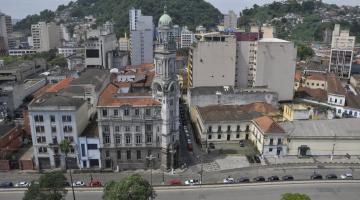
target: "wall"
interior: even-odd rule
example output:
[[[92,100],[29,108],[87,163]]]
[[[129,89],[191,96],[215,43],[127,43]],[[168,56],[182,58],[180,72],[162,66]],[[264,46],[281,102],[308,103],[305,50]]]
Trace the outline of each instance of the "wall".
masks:
[[[248,84],[249,63],[249,58],[250,44],[252,44],[255,42],[251,41],[238,41],[237,44],[237,50],[236,59],[236,80],[235,85],[241,88],[247,88]]]
[[[305,82],[304,86],[312,89],[320,89],[327,90],[327,83],[326,81],[314,80],[308,80],[308,78]]]

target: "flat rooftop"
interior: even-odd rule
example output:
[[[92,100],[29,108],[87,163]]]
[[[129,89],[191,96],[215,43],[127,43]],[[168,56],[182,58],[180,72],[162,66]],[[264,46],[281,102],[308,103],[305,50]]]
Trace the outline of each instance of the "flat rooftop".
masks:
[[[33,107],[46,107],[50,106],[65,107],[74,107],[77,109],[83,105],[85,103],[86,103],[83,99],[67,97],[63,96],[58,96],[60,95],[49,93],[47,93],[35,99],[29,104],[29,109],[31,109]]]

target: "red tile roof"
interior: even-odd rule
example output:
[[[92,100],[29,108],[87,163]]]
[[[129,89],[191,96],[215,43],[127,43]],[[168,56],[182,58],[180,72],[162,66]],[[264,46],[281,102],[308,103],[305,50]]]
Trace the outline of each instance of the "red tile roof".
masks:
[[[112,83],[110,83],[102,93],[99,99],[98,106],[104,106],[102,107],[111,106],[118,106],[127,105],[140,106],[144,106],[161,105],[161,104],[158,100],[154,99],[148,94],[139,94],[129,93],[122,95],[117,93],[119,89],[120,88],[116,85]]]
[[[279,110],[272,106],[272,105],[265,102],[255,102],[253,103],[241,106],[241,109],[244,111],[248,112],[253,111],[263,113],[269,113],[278,112]]]
[[[269,133],[285,133],[284,129],[272,119],[270,117],[266,116],[261,116],[263,117],[256,118],[255,121],[256,123],[261,129],[264,134]]]
[[[295,77],[295,81],[300,81],[302,76],[302,72],[300,70],[296,70]]]
[[[327,80],[327,78],[326,74],[320,73],[311,73],[310,76],[309,76],[305,79],[310,80],[325,81]]]
[[[311,99],[316,100],[322,102],[327,102],[327,91],[326,91],[322,89],[313,89],[305,87],[299,87],[299,89],[297,91],[296,96],[302,98],[310,97]]]
[[[63,89],[67,88],[74,79],[75,78],[70,77],[65,79],[64,79],[53,85],[49,88],[46,91],[46,92],[51,93],[56,93],[62,90]]]

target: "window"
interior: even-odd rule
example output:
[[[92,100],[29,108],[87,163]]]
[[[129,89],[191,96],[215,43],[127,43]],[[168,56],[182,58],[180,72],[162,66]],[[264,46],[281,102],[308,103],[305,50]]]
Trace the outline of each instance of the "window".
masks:
[[[124,116],[129,116],[129,109],[127,108],[125,109],[124,110]]]
[[[87,149],[90,150],[94,150],[98,149],[97,144],[87,144]]]
[[[131,158],[131,151],[129,150],[127,150],[127,160],[130,160]]]
[[[103,140],[104,144],[109,144],[110,142],[110,134],[106,133],[103,133]]]
[[[131,144],[131,135],[127,135],[125,136],[126,144]]]
[[[141,130],[140,131],[140,126],[136,126],[136,132],[140,132]]]
[[[212,135],[210,133],[208,136],[209,141],[210,140],[212,139]]]
[[[38,149],[39,153],[47,153],[47,148],[45,147],[39,147]]]
[[[139,109],[135,109],[135,115],[138,116],[139,116]]]
[[[148,116],[152,115],[151,114],[151,109],[149,108],[148,107],[145,111],[145,115]]]
[[[63,116],[62,117],[62,121],[65,122],[71,122],[71,116],[69,115],[65,115]]]
[[[69,141],[70,143],[74,142],[73,136],[65,136],[64,139]]]
[[[240,138],[240,134],[236,134],[236,138]]]
[[[117,150],[117,159],[120,160],[121,158],[121,150]]]
[[[151,132],[152,130],[152,125],[150,124],[146,124],[145,127],[146,132]]]
[[[268,144],[273,145],[273,138],[270,138],[270,143]]]
[[[125,126],[125,130],[126,132],[130,132],[130,126]]]
[[[102,109],[102,116],[105,117],[107,116],[107,109]]]
[[[113,111],[114,115],[114,116],[118,116],[118,110],[116,109]]]
[[[54,147],[53,151],[54,149],[54,154],[58,154],[59,152],[59,148],[58,147]]]
[[[35,127],[36,133],[44,133],[44,126],[37,126]]]
[[[137,150],[137,158],[138,160],[141,159],[141,151],[139,150]]]
[[[57,137],[58,136],[53,136],[52,138],[53,144],[58,144]]]
[[[310,84],[313,86],[314,86],[314,83]]]
[[[280,137],[278,140],[278,145],[281,145],[282,143],[282,141]]]
[[[103,127],[102,125],[102,131],[105,133],[109,133],[110,131],[110,129],[108,125],[104,125]]]
[[[50,120],[51,122],[55,122],[55,116],[54,115],[50,115]]]
[[[136,144],[141,144],[142,142],[142,140],[141,135],[136,135]]]
[[[35,122],[43,122],[43,116],[41,115],[35,115],[34,118]]]
[[[218,132],[221,132],[221,126],[218,126]]]
[[[109,150],[106,150],[105,153],[105,157],[110,157],[110,153]]]
[[[319,86],[319,83],[317,83],[317,86]]]
[[[227,128],[227,132],[230,132],[231,131],[231,127],[230,124]]]
[[[71,133],[72,131],[72,126],[68,125],[67,125],[63,127],[63,131],[66,133]]]
[[[57,129],[56,130],[56,126],[51,126],[51,131],[52,133],[56,133]]]
[[[335,103],[337,103],[337,99],[335,97]]]
[[[37,143],[46,143],[46,137],[44,136],[38,136],[37,139]]]
[[[152,135],[151,134],[147,134],[146,137],[146,143],[152,143]]]
[[[237,125],[237,132],[241,131],[240,130],[240,125]]]
[[[86,156],[85,151],[85,144],[81,144],[81,149],[82,157],[85,157]]]
[[[269,148],[269,152],[272,152],[273,150],[273,148]]]
[[[120,126],[115,126],[114,130],[115,128],[115,132],[120,132]]]
[[[341,102],[338,103],[342,104],[342,99],[338,100]]]
[[[208,129],[208,133],[211,133],[212,131],[212,126],[209,126]]]
[[[115,143],[117,144],[121,144],[121,135],[120,134],[116,134],[115,137]]]
[[[218,134],[218,139],[221,139],[221,134]]]

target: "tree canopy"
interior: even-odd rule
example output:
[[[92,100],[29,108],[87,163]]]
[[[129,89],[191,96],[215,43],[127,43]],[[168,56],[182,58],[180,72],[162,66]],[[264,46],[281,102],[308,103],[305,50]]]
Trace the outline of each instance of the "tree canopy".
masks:
[[[311,58],[314,54],[314,53],[313,49],[309,46],[304,44],[299,44],[297,48],[297,55],[299,59],[300,57],[300,60],[306,60],[307,58]]]
[[[61,172],[52,172],[44,174],[40,177],[38,182],[33,182],[25,193],[23,200],[64,200],[67,192],[67,190],[65,190],[65,186],[66,178]]]
[[[281,200],[311,200],[310,197],[305,194],[295,193],[286,193],[282,195]]]
[[[151,196],[155,198],[155,192],[149,182],[143,178],[138,174],[134,174],[127,177],[118,182],[111,182],[106,185],[104,189],[104,191],[103,200],[148,200]]]

